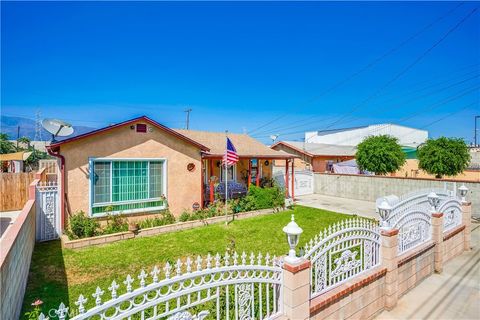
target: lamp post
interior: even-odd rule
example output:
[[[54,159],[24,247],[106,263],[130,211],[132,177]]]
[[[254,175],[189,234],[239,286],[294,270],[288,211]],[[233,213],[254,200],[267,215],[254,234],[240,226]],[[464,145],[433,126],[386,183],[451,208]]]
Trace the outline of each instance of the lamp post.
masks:
[[[466,197],[468,190],[468,189],[464,184],[458,189],[460,192],[461,198],[461,202],[464,203],[466,203]]]
[[[438,196],[435,192],[432,191],[427,195],[429,203],[431,207],[431,213],[436,212],[437,208],[438,205],[440,200]]]
[[[283,228],[283,232],[286,234],[288,243],[290,248],[289,253],[287,257],[285,257],[285,262],[287,262],[293,264],[297,263],[301,261],[301,259],[296,256],[296,251],[295,249],[299,242],[300,235],[303,231],[303,229],[298,226],[294,219],[294,214],[292,214],[291,217],[291,221]]]
[[[380,216],[381,218],[381,222],[382,228],[387,229],[391,228],[390,227],[387,221],[387,220],[390,215],[392,208],[388,202],[384,199],[381,203],[377,208]]]

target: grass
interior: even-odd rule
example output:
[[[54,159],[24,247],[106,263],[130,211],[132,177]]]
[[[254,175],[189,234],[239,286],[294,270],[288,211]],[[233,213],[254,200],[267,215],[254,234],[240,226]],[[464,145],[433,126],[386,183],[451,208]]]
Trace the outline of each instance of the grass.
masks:
[[[182,257],[220,253],[224,253],[227,248],[232,248],[241,253],[242,251],[275,255],[279,256],[287,253],[288,247],[282,228],[290,221],[292,211],[285,211],[280,213],[236,221],[228,225],[218,224],[150,237],[127,240],[102,246],[91,247],[78,250],[62,249],[59,241],[36,244],[32,259],[27,287],[24,300],[24,312],[31,310],[30,303],[39,297],[44,303],[42,308],[44,312],[57,307],[60,301],[75,308],[74,303],[81,293],[88,298],[87,306],[91,307],[94,302],[91,295],[99,285],[105,291],[104,300],[108,299],[109,293],[107,289],[114,279],[123,286],[123,281],[128,273],[136,277],[141,269],[150,270],[154,265],[163,266],[166,261],[173,262]],[[315,235],[329,225],[349,217],[348,215],[312,208],[297,206],[294,210],[296,222],[304,229],[299,246],[301,247]]]

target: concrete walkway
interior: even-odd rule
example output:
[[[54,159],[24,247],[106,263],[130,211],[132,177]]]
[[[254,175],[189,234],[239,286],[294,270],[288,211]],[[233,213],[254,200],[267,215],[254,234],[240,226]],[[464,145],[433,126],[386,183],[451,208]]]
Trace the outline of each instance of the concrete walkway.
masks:
[[[375,212],[375,203],[369,201],[357,200],[337,197],[315,194],[310,195],[305,195],[296,197],[296,203],[300,205],[322,209],[336,212],[341,213],[351,214],[355,214],[366,217],[371,218],[379,219],[379,216]]]
[[[384,311],[375,319],[480,319],[480,224],[473,224],[472,239],[472,250],[461,255],[448,262],[444,266],[444,271],[440,274],[433,274],[422,282],[416,287],[399,299],[398,304],[392,311]]]

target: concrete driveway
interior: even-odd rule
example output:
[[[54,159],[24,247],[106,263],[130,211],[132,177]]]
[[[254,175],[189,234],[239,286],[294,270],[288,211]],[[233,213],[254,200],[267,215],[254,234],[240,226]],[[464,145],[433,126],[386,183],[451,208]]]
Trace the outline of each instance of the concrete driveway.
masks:
[[[480,224],[474,223],[472,233],[472,245],[473,249],[458,256],[445,264],[442,274],[434,274],[424,280],[416,287],[400,298],[396,307],[391,311],[383,311],[376,319],[392,320],[395,319],[480,319]]]
[[[379,216],[375,212],[375,202],[366,201],[343,198],[323,195],[315,194],[310,195],[305,195],[296,197],[295,200],[296,204],[311,207],[332,211],[340,213],[353,214],[370,218],[374,218],[378,220]]]

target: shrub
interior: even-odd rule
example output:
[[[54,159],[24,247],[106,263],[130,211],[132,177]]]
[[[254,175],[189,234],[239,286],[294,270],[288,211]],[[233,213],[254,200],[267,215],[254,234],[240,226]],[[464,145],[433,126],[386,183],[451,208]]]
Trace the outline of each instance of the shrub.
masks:
[[[152,218],[148,218],[138,223],[140,229],[151,228],[153,227],[166,225],[175,223],[175,218],[168,209],[156,216]]]
[[[103,234],[110,234],[120,232],[128,231],[128,223],[126,219],[121,216],[117,214],[108,214],[107,219],[107,225],[102,231]]]
[[[247,211],[270,208],[277,209],[284,206],[285,202],[285,196],[283,190],[276,185],[270,188],[262,188],[251,185],[248,192],[247,196],[241,199],[236,207],[234,212],[240,212]]]
[[[467,168],[470,161],[470,155],[467,146],[463,140],[458,138],[451,138],[441,137],[437,139],[430,139],[423,145],[418,148],[417,156],[419,160],[419,168],[433,175],[440,179],[443,175],[453,176],[462,173]]]
[[[185,210],[186,211],[183,211],[181,215],[179,217],[179,221],[181,222],[185,222],[190,220],[190,216],[191,216],[190,212]]]
[[[95,219],[87,217],[83,211],[78,211],[70,217],[69,222],[70,229],[67,233],[70,239],[76,239],[95,236],[99,234],[100,225]]]
[[[386,135],[382,135],[378,136],[370,136],[364,139],[357,147],[355,158],[360,169],[376,173],[377,174],[382,175],[396,171],[402,167],[406,160],[406,156],[398,142],[397,138]]]

